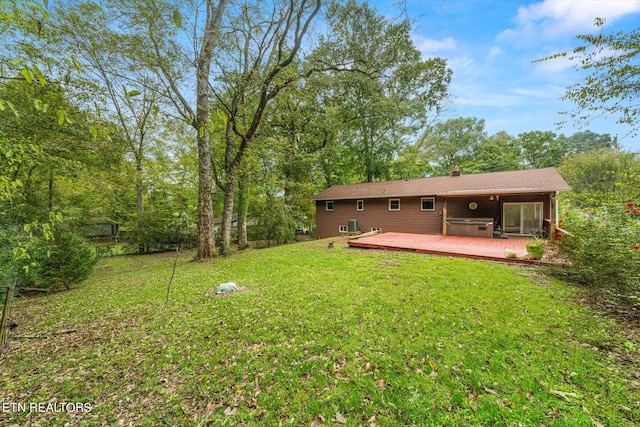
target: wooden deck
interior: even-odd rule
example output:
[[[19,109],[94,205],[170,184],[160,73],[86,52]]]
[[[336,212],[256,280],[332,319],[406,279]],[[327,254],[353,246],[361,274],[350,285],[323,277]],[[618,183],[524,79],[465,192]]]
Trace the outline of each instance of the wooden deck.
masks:
[[[390,232],[361,238],[349,240],[348,245],[352,247],[407,251],[437,255],[462,257],[504,262],[533,263],[545,262],[527,259],[509,258],[505,257],[505,249],[509,249],[519,255],[526,253],[526,243],[531,240],[518,238],[508,239],[430,235],[399,233]]]

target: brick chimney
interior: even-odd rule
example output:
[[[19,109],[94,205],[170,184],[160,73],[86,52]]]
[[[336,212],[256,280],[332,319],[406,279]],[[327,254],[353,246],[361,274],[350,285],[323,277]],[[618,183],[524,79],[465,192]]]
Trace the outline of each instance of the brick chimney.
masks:
[[[453,168],[451,175],[452,176],[460,176],[461,174],[460,169],[458,165],[455,165]]]

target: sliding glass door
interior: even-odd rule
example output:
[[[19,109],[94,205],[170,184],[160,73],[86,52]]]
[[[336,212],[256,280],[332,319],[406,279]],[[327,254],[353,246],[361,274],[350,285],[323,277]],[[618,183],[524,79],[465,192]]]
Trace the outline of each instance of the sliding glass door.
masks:
[[[540,202],[529,202],[525,203],[503,203],[503,226],[504,232],[512,234],[531,235],[538,235],[542,230],[542,212],[543,204]]]

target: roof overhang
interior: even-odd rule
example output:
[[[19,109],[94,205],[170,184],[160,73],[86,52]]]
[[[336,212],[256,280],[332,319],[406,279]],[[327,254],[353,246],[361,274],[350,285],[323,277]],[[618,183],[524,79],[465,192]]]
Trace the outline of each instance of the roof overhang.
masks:
[[[463,191],[440,193],[431,194],[427,193],[411,194],[391,194],[358,196],[338,197],[328,197],[312,198],[312,200],[317,201],[355,200],[397,198],[422,197],[459,197],[476,196],[507,195],[530,194],[554,194],[564,190],[552,189],[494,189],[490,190],[482,189],[484,190],[470,191]]]

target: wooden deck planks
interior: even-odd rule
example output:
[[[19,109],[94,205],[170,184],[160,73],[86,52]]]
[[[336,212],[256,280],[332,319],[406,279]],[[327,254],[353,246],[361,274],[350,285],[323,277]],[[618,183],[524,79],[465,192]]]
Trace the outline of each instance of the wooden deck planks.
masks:
[[[538,263],[538,261],[514,258],[506,258],[504,249],[509,249],[517,254],[526,253],[526,243],[530,240],[522,239],[505,239],[470,237],[413,234],[403,233],[394,233],[390,232],[348,241],[349,247],[371,248],[389,250],[413,251],[421,253],[439,255],[454,256],[505,262]]]

